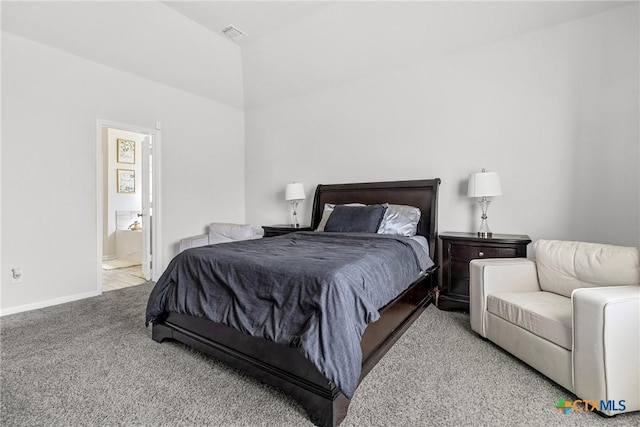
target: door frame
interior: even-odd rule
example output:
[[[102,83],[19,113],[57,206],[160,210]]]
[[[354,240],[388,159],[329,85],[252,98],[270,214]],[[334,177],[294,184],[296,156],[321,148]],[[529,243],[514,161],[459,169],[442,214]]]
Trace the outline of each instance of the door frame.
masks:
[[[152,136],[152,186],[153,214],[151,220],[152,239],[151,250],[151,280],[157,280],[162,272],[162,249],[161,208],[161,130],[102,119],[96,119],[96,145],[97,149],[96,160],[96,222],[97,244],[97,291],[102,294],[102,265],[104,220],[103,215],[103,171],[102,128],[111,128]]]

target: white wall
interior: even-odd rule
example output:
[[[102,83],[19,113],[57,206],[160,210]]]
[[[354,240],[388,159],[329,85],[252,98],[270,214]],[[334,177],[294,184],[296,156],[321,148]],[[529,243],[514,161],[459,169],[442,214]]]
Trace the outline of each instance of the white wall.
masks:
[[[466,176],[483,168],[501,173],[504,195],[495,198],[489,210],[489,224],[495,233],[526,233],[534,239],[571,239],[640,246],[639,105],[639,39],[638,8],[636,4],[441,58],[380,73],[371,70],[372,77],[281,100],[246,110],[246,201],[247,221],[259,225],[286,222],[290,207],[282,200],[285,183],[295,180],[305,184],[308,196],[300,211],[303,222],[309,223],[312,193],[317,183],[362,182],[440,177],[442,181],[439,216],[440,231],[476,231],[481,216],[474,202],[466,197]]]
[[[89,295],[97,291],[99,247],[97,243],[96,200],[97,118],[154,129],[156,121],[162,122],[161,178],[163,265],[176,253],[177,242],[184,236],[200,233],[209,221],[244,221],[243,111],[116,70],[4,32],[2,36],[2,260],[1,307],[4,313]],[[10,278],[11,267],[23,267],[24,283],[12,284]],[[240,55],[237,62],[224,65],[235,69],[240,80]]]
[[[371,69],[368,78],[325,85],[307,85],[303,96],[273,99],[245,112],[229,106],[228,89],[219,103],[158,84],[2,31],[2,124],[0,308],[5,313],[89,295],[97,292],[98,260],[96,213],[96,119],[152,128],[162,122],[162,196],[163,266],[173,257],[179,238],[203,232],[209,221],[247,221],[258,225],[287,222],[291,211],[282,194],[286,183],[295,180],[306,184],[308,198],[299,212],[308,223],[314,186],[319,183],[431,178],[441,177],[440,230],[476,230],[480,213],[465,195],[467,174],[484,168],[501,172],[505,194],[493,201],[488,215],[494,232],[528,234],[532,237],[588,240],[631,245],[640,245],[639,104],[638,4],[444,57],[423,58],[417,65]],[[227,88],[242,88],[242,59],[226,49],[223,53]],[[11,284],[10,268],[23,267],[24,283]],[[251,72],[270,72],[251,61]],[[335,53],[346,60],[353,58],[347,50]],[[230,97],[242,100],[236,89]],[[285,62],[288,50],[280,49]]]
[[[213,32],[176,11],[161,1],[55,1],[0,1],[3,31],[94,61],[98,63],[237,108],[243,108],[243,81],[238,78],[240,51],[236,45],[218,31]]]

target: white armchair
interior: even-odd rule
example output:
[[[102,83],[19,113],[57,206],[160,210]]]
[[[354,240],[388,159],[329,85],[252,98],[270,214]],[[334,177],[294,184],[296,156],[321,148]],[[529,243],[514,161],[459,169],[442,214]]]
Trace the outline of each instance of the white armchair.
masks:
[[[249,240],[263,237],[255,233],[253,226],[249,224],[212,223],[208,226],[208,233],[185,238],[180,241],[180,252],[190,248],[242,240]]]
[[[638,248],[589,243],[539,240],[534,245],[536,259],[494,259],[472,260],[470,266],[470,318],[472,330],[508,351],[579,397],[606,415],[640,410],[640,252]]]

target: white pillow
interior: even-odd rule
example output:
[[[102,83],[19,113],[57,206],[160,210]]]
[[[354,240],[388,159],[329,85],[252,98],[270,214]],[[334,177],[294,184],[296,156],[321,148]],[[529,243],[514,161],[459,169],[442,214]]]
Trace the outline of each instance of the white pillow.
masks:
[[[319,224],[316,231],[324,231],[327,222],[336,205],[334,204],[325,203],[323,213]],[[365,204],[357,203],[351,203],[347,204],[344,204],[344,206],[366,206]]]
[[[421,212],[419,208],[413,206],[388,204],[385,214],[378,229],[378,234],[383,234],[404,236],[408,236],[408,237],[416,235],[417,230],[417,226],[421,216]]]

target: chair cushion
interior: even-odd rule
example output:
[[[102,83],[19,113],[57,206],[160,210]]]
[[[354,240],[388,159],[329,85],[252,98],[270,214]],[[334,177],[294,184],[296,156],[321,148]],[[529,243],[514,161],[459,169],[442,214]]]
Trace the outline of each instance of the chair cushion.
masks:
[[[211,223],[209,226],[209,242],[210,244],[214,243],[248,239],[256,235],[252,225],[248,224]]]
[[[568,350],[572,350],[572,314],[571,299],[549,292],[504,292],[487,295],[487,311],[538,336],[554,343]]]
[[[626,247],[593,243],[566,241],[560,241],[538,240],[534,245],[538,276],[541,289],[547,291],[570,297],[573,290],[577,288],[640,284],[640,250],[635,247]]]

